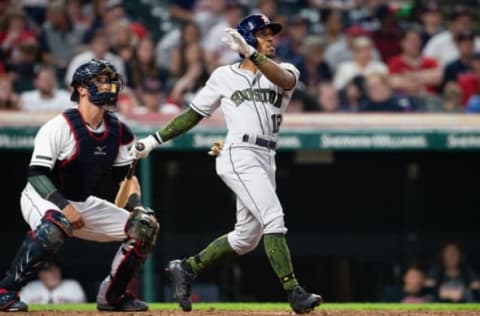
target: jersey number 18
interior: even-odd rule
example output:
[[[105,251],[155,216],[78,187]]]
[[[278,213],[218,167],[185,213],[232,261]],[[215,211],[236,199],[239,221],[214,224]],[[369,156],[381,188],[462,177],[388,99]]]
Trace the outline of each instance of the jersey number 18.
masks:
[[[282,121],[282,114],[272,114],[271,116],[273,128],[272,132],[274,133],[278,133],[279,131],[280,126]]]

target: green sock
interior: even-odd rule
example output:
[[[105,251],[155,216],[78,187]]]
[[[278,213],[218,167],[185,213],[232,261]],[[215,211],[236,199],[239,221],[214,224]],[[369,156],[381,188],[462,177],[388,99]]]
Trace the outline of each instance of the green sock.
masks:
[[[287,244],[286,239],[284,234],[265,234],[263,238],[264,238],[264,245],[266,253],[271,265],[277,276],[280,280],[285,291],[292,290],[298,283],[295,277],[291,260],[289,249]]]
[[[212,242],[204,249],[199,253],[186,259],[186,262],[193,272],[197,274],[208,268],[212,266],[218,262],[226,258],[236,254],[234,250],[231,247],[228,241],[227,235],[223,235]]]

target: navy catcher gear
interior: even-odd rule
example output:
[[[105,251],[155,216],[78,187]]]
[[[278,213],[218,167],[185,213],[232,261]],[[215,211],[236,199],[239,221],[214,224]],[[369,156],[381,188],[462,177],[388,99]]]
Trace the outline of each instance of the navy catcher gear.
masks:
[[[29,232],[12,263],[11,268],[7,271],[7,275],[0,283],[0,288],[17,291],[29,281],[36,276],[36,272],[55,254],[56,254],[62,245],[66,236],[71,236],[72,232],[72,227],[68,221],[62,213],[54,210],[48,210],[45,214],[40,223],[37,227],[34,232]]]
[[[107,105],[112,106],[116,105],[119,91],[123,88],[123,83],[114,65],[105,60],[92,59],[90,62],[83,64],[77,68],[73,76],[71,84],[74,90],[71,96],[71,100],[77,102],[79,101],[79,95],[76,88],[80,86],[86,86],[90,94],[89,101],[98,106],[102,106]],[[106,92],[100,92],[97,86],[96,78],[101,75],[106,75],[110,84],[110,91]]]
[[[96,306],[100,310],[146,310],[146,305],[142,302],[132,301],[133,305],[129,307],[121,306],[126,293],[125,292],[130,281],[142,266],[156,241],[156,237],[158,233],[159,225],[152,210],[137,206],[132,212],[125,226],[125,232],[128,238],[124,242],[115,256],[112,266],[112,273],[102,283],[100,287],[99,295],[104,293],[107,302],[101,302]]]
[[[256,32],[264,28],[270,28],[274,35],[279,33],[282,29],[282,25],[280,23],[272,22],[270,20],[266,15],[262,14],[253,14],[246,17],[239,22],[236,28],[249,45],[257,49],[257,40],[255,36]]]

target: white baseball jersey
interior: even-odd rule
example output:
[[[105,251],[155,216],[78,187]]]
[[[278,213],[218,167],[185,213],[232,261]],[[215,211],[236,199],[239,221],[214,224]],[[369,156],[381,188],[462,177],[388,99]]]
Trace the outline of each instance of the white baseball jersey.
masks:
[[[228,131],[225,142],[229,143],[241,140],[244,134],[263,137],[274,141],[278,139],[279,128],[281,123],[282,115],[286,110],[293,94],[294,88],[287,91],[274,84],[259,71],[255,73],[238,67],[238,63],[217,68],[204,86],[192,100],[191,108],[202,115],[208,117],[220,106],[224,114]],[[293,73],[298,83],[299,73],[298,69],[290,63],[281,63],[280,66]]]
[[[82,303],[86,302],[86,294],[78,281],[69,279],[64,279],[56,288],[49,290],[40,280],[33,281],[29,283],[20,290],[20,296],[21,300],[28,304],[48,304],[55,303],[53,304],[76,303]]]
[[[276,143],[282,118],[282,114],[286,111],[294,90],[285,90],[274,84],[260,72],[255,73],[239,68],[239,63],[220,67],[214,71],[204,87],[199,92],[192,101],[191,108],[202,115],[208,117],[220,106],[224,114],[228,131],[223,151],[216,158],[216,172],[237,196],[236,217],[236,222],[234,230],[228,234],[229,243],[235,252],[241,255],[255,249],[262,235],[266,233],[286,233],[283,210],[276,193],[275,174],[276,169],[275,158],[275,150],[271,147],[259,145],[255,140],[272,141]],[[299,73],[297,68],[291,64],[281,63],[281,67],[293,73],[298,83]]]
[[[105,200],[90,195],[85,201],[75,202],[69,201],[80,213],[85,223],[84,227],[79,230],[74,230],[74,236],[84,239],[98,241],[120,241],[126,237],[123,228],[129,214],[126,210],[117,207],[113,204]],[[64,116],[60,113],[42,126],[39,130],[35,138],[33,154],[29,166],[40,166],[52,169],[57,161],[67,160],[75,154],[76,144],[74,135]],[[28,182],[21,195],[21,207],[24,218],[33,230],[37,227],[46,211],[53,209],[59,211],[58,207],[49,201],[41,197]],[[120,145],[118,155],[114,162],[113,166],[124,166],[129,164],[132,159],[128,154],[128,148],[133,142],[129,144]],[[101,124],[96,130],[88,126],[89,131],[96,133],[104,132],[105,124]]]

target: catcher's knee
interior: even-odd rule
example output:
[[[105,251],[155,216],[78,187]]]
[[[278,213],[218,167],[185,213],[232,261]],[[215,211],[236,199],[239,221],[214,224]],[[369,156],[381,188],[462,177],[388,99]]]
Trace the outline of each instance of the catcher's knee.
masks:
[[[41,221],[40,225],[38,225],[34,232],[35,236],[41,241],[45,248],[55,253],[63,244],[65,236],[72,236],[73,229],[71,225],[65,216],[60,212],[53,210],[48,210],[45,214]]]
[[[127,236],[130,240],[135,240],[140,255],[144,255],[148,254],[153,246],[154,246],[159,229],[159,224],[155,216],[154,212],[150,209],[146,209],[142,207],[136,207],[132,212],[126,223],[125,228],[125,232]]]
[[[234,251],[239,255],[243,255],[254,250],[258,245],[263,234],[263,230],[260,224],[253,226],[246,230],[239,231],[235,230],[228,235],[228,239],[231,246]]]

